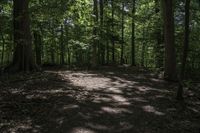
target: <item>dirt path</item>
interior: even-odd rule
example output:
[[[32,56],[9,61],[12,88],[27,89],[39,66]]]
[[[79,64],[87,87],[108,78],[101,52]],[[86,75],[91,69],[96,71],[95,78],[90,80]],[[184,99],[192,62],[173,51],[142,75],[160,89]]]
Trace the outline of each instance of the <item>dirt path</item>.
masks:
[[[174,100],[175,90],[176,89],[175,84],[171,84],[158,79],[151,75],[144,72],[131,71],[123,70],[117,71],[119,70],[91,71],[47,71],[43,73],[38,73],[30,75],[24,77],[14,76],[8,82],[2,81],[0,89],[0,132],[3,133],[116,133],[198,133],[200,126],[200,100],[197,98],[198,94],[194,93],[195,90],[189,90],[191,95],[187,97],[187,102],[184,108]]]

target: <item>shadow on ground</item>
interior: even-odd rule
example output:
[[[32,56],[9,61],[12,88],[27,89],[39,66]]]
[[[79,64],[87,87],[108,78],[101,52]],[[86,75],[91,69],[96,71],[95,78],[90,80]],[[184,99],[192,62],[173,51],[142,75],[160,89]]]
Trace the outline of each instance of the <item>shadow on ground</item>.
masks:
[[[10,79],[9,77],[2,79],[0,90],[0,132],[3,133],[194,133],[198,131],[200,120],[200,100],[194,96],[188,96],[186,106],[180,106],[174,99],[176,89],[176,85],[163,81],[144,71],[133,71],[122,69],[115,70],[109,69],[110,70],[94,71],[47,71],[43,73],[38,73],[25,76],[14,76]]]

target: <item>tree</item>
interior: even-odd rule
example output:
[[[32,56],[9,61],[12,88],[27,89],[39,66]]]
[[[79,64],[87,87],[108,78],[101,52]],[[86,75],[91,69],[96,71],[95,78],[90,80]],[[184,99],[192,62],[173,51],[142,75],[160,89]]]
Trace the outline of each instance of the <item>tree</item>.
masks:
[[[98,35],[97,32],[98,18],[98,4],[97,0],[93,0],[94,8],[93,6],[94,21],[93,36],[94,36],[93,39],[94,37],[93,41],[92,54],[92,63],[91,61],[92,67],[97,67],[97,44],[98,46],[97,35]]]
[[[13,7],[13,14],[14,32],[14,45],[15,43],[14,55],[12,64],[8,67],[7,66],[6,71],[12,72],[23,71],[30,71],[38,69],[34,59],[32,48],[32,40],[30,28],[29,8],[29,0],[22,0],[24,1],[18,0],[14,0]]]
[[[165,57],[164,74],[164,78],[167,80],[172,80],[172,81],[176,80],[177,76],[176,71],[176,59],[175,50],[174,33],[174,23],[173,4],[173,0],[162,0],[163,4],[164,23],[164,31],[165,49]]]
[[[112,25],[111,23],[112,29],[112,62],[114,65],[116,61],[115,60],[115,45],[114,32],[114,12],[115,14],[114,5],[114,0],[111,0],[112,14],[111,12],[112,16]]]
[[[135,60],[135,18],[136,4],[135,5],[136,1],[137,0],[132,0],[132,34],[131,41],[132,41],[131,45],[132,43],[131,48],[131,61],[132,59],[131,65],[134,66],[136,65]]]
[[[126,3],[122,2],[122,14],[121,27],[121,51],[120,64],[122,65],[124,62],[124,12],[125,4]]]
[[[101,58],[101,64],[104,65],[105,63],[105,46],[103,41],[104,37],[103,31],[104,29],[104,0],[99,0],[99,4],[100,14],[100,44]]]
[[[64,38],[64,29],[62,24],[61,26],[61,30],[60,43],[60,64],[63,65],[65,64],[65,51]]]
[[[42,54],[42,49],[41,51],[42,45],[42,41],[40,33],[37,32],[39,31],[34,31],[34,41],[35,47],[36,61],[37,65],[41,65],[42,63],[42,58],[41,60]]]
[[[154,0],[155,4],[155,13],[157,18],[156,21],[155,26],[156,24],[155,31],[156,42],[155,47],[155,56],[156,68],[160,68],[159,69],[163,67],[163,54],[164,56],[162,42],[163,41],[162,38],[162,31],[163,23],[161,21],[161,16],[162,18],[160,11],[161,13],[160,8],[160,1],[158,0]]]
[[[185,26],[184,41],[183,52],[182,63],[180,75],[179,87],[177,93],[177,99],[179,100],[183,100],[183,82],[185,75],[185,69],[187,62],[188,53],[189,43],[189,25],[190,21],[189,23],[190,13],[190,0],[185,0]]]

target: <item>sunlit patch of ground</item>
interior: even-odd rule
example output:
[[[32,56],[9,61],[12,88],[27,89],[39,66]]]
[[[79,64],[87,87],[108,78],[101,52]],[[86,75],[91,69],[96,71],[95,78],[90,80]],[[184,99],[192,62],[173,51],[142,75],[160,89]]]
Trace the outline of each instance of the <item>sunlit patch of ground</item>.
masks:
[[[0,85],[0,132],[3,133],[116,133],[170,133],[194,133],[198,131],[200,120],[200,100],[198,99],[199,91],[195,90],[187,90],[188,94],[185,106],[181,106],[174,98],[176,89],[176,84],[168,83],[145,72],[123,70],[117,71],[111,69],[103,71],[45,71],[47,72],[21,76],[17,75],[6,77],[6,80],[1,80]]]

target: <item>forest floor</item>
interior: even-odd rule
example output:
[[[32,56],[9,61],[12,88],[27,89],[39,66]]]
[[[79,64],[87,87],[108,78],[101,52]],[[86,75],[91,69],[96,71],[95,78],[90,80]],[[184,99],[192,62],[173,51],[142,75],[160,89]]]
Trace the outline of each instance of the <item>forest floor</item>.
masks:
[[[177,83],[169,83],[158,78],[149,72],[132,68],[105,68],[97,71],[84,71],[78,70],[74,71],[70,70],[47,70],[41,73],[8,75],[5,75],[0,78],[0,132],[3,133],[199,133],[200,127],[200,84],[194,84],[192,88],[186,89],[185,102],[181,104],[175,100],[175,95],[177,87]]]

